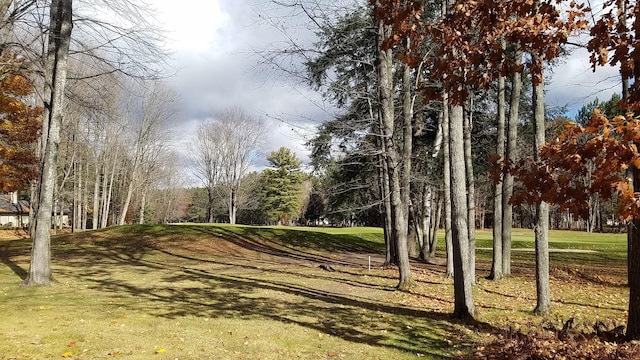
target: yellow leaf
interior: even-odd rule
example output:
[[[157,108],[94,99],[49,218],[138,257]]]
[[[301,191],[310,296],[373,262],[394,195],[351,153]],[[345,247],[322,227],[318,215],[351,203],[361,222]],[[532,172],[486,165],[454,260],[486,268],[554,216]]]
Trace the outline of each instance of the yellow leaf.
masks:
[[[159,354],[164,353],[167,351],[163,348],[159,348],[161,349],[156,350],[156,354]]]
[[[74,354],[70,351],[66,351],[68,352],[64,352],[62,355],[63,358],[69,358]]]

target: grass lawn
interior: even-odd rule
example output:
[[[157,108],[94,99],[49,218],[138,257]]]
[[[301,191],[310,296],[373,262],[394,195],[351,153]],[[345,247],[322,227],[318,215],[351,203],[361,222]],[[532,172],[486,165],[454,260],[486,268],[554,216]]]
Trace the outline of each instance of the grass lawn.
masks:
[[[560,324],[571,316],[580,324],[600,320],[610,323],[625,323],[627,301],[625,251],[625,235],[551,232],[551,248],[594,250],[588,253],[552,252],[552,291],[554,314],[544,320],[530,314],[535,304],[535,280],[533,276],[533,252],[514,250],[514,276],[498,283],[485,280],[490,264],[490,250],[478,250],[478,282],[474,295],[479,312],[477,324],[463,324],[449,317],[453,307],[452,280],[445,278],[443,261],[430,264],[412,263],[416,285],[409,292],[394,291],[398,272],[382,267],[384,246],[380,229],[370,228],[333,229],[207,225],[153,225],[119,227],[52,238],[54,276],[58,282],[52,287],[26,288],[20,286],[28,268],[30,245],[29,239],[0,238],[0,359],[112,359],[379,359],[450,358],[471,352],[474,343],[485,341],[503,328],[537,326],[546,323]],[[532,231],[514,232],[514,248],[532,248]],[[478,248],[490,248],[491,232],[478,232]]]

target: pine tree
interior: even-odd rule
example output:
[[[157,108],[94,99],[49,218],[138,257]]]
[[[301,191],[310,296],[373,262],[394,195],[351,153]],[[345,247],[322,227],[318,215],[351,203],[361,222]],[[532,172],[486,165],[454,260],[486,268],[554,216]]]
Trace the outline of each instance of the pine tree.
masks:
[[[272,167],[264,170],[262,178],[262,201],[263,209],[269,220],[275,222],[279,225],[288,224],[296,217],[299,211],[301,203],[301,187],[304,176],[300,168],[301,162],[288,148],[282,147],[280,149],[271,153],[267,159]]]

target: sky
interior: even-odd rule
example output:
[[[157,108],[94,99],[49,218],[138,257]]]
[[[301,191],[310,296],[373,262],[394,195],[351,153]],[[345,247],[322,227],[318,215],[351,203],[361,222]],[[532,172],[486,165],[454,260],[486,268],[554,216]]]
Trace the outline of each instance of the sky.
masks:
[[[291,15],[290,10],[278,8],[268,0],[156,0],[151,3],[156,7],[161,27],[166,31],[168,49],[172,52],[169,62],[176,74],[168,80],[180,98],[176,126],[180,135],[179,148],[185,149],[198,124],[207,120],[231,106],[240,106],[268,122],[268,133],[260,149],[265,155],[282,146],[290,147],[303,162],[307,162],[309,152],[304,145],[317,125],[331,118],[335,111],[330,104],[323,104],[319,95],[295,79],[262,65],[259,50],[281,46],[287,42],[287,36],[293,36],[297,41],[309,43],[313,41],[313,34],[303,28],[305,19]],[[581,106],[597,97],[607,101],[614,92],[620,92],[615,69],[601,69],[593,74],[586,51],[577,49],[555,69],[547,81],[546,104],[555,107],[567,107],[568,115],[573,116]],[[273,21],[282,22],[289,29],[286,33],[268,23]],[[266,165],[266,160],[262,160],[258,167]]]
[[[299,81],[262,64],[260,50],[276,47],[284,41],[283,33],[267,22],[268,18],[280,18],[293,26],[292,19],[287,19],[288,11],[266,14],[264,9],[275,10],[266,0],[162,0],[152,2],[158,11],[158,17],[168,39],[167,45],[172,54],[169,63],[176,73],[168,80],[179,97],[180,108],[177,116],[180,138],[179,147],[185,149],[199,123],[205,122],[229,107],[239,106],[267,122],[268,133],[260,147],[263,155],[257,167],[265,167],[267,154],[283,146],[290,148],[304,163],[308,162],[308,151],[304,145],[317,125],[331,118],[335,112],[328,104],[323,104],[320,96]],[[311,33],[299,29],[294,33],[304,41],[311,41]]]

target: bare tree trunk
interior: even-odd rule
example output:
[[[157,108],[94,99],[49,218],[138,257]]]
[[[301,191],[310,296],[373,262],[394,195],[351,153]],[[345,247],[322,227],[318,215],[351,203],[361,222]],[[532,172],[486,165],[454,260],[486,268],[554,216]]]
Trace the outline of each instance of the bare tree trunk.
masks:
[[[437,201],[437,205],[435,211],[435,220],[433,221],[430,242],[430,253],[429,258],[434,258],[436,254],[437,234],[440,224],[441,220],[442,210],[444,206],[444,202],[441,196]]]
[[[118,152],[116,151],[114,160],[113,161],[112,169],[109,177],[108,186],[106,185],[106,181],[107,177],[105,175],[105,185],[103,188],[103,202],[104,200],[103,209],[103,213],[101,219],[102,219],[101,228],[106,228],[108,225],[109,214],[110,210],[112,193],[115,175],[116,171],[116,167],[118,156]]]
[[[378,72],[380,101],[382,112],[382,128],[383,140],[386,144],[386,157],[385,161],[389,176],[390,196],[392,212],[393,236],[395,240],[398,259],[399,277],[398,289],[405,289],[411,285],[411,276],[407,245],[408,216],[403,203],[401,174],[402,170],[402,160],[397,146],[394,141],[395,122],[393,88],[393,55],[390,49],[383,49],[379,46],[378,54],[379,64]],[[391,35],[391,29],[380,20],[379,27],[379,44]]]
[[[133,178],[128,182],[127,191],[125,197],[123,206],[121,210],[118,222],[118,225],[124,225],[126,221],[126,217],[132,196],[133,195],[134,185],[135,179]],[[133,172],[132,174],[132,178],[134,176]]]
[[[513,224],[513,208],[509,201],[513,193],[514,179],[512,175],[508,173],[504,175],[502,200],[503,204],[502,239],[503,261],[502,266],[503,276],[507,276],[511,275],[511,247],[512,245],[511,232]],[[505,155],[507,161],[514,163],[517,159],[517,132],[520,98],[522,86],[521,74],[517,72],[512,75],[512,89],[511,93],[509,117],[507,127],[507,143]],[[522,60],[522,55],[521,51],[516,51],[515,58],[516,63],[520,64]]]
[[[237,208],[237,187],[234,187],[230,189],[229,211],[229,223],[232,224],[236,224]]]
[[[386,145],[382,138],[381,130],[382,128],[382,112],[379,108],[377,116],[378,120],[376,130],[376,145],[380,150],[380,154],[378,155],[379,171],[378,170],[380,192],[381,198],[383,230],[385,243],[385,259],[384,266],[388,266],[394,263],[397,263],[395,253],[395,244],[393,240],[391,226],[392,222],[391,211],[391,204],[389,194],[389,178],[385,160],[386,154]],[[369,106],[371,118],[373,118],[372,106]]]
[[[461,318],[472,318],[475,314],[475,309],[473,301],[472,286],[470,267],[468,223],[467,201],[466,192],[467,183],[465,165],[464,132],[464,117],[462,105],[452,105],[450,112],[449,138],[450,145],[451,185],[452,235],[454,266],[454,316]]]
[[[56,177],[56,165],[64,105],[64,91],[66,82],[69,48],[72,29],[72,0],[52,0],[50,11],[50,23],[48,49],[46,61],[47,67],[45,74],[45,113],[42,132],[39,189],[30,266],[28,276],[25,280],[25,285],[49,285],[52,280],[50,238],[51,218]]]
[[[141,193],[140,207],[139,212],[139,224],[144,224],[145,222],[145,217],[146,197],[146,189],[143,189]]]
[[[214,221],[214,210],[215,194],[213,189],[209,187],[207,189],[208,194],[207,215],[207,222],[209,223],[213,223]]]
[[[421,224],[422,240],[421,248],[419,258],[423,261],[428,262],[431,255],[431,235],[432,223],[433,219],[432,214],[433,210],[432,209],[433,200],[432,187],[426,183],[423,187],[422,196],[422,220]]]
[[[476,258],[475,253],[476,249],[476,227],[475,220],[476,216],[475,205],[475,182],[471,146],[471,136],[473,125],[473,95],[470,94],[468,114],[464,118],[464,160],[466,173],[467,189],[467,216],[469,243],[469,262],[470,266],[469,271],[469,275],[473,284],[475,284],[476,273],[475,268]]]
[[[79,198],[79,191],[80,191],[79,187],[80,175],[78,169],[79,165],[74,162],[72,166],[73,168],[73,186],[72,209],[72,218],[71,229],[72,233],[76,232],[78,227],[79,213],[79,205],[80,207]]]
[[[537,304],[533,312],[540,315],[546,315],[550,313],[551,309],[550,283],[549,274],[549,253],[548,240],[549,214],[548,203],[541,202],[536,205],[536,217],[534,230],[535,234],[536,274]],[[540,161],[540,150],[545,142],[545,130],[544,82],[542,78],[538,85],[534,80],[533,89],[534,131],[535,135],[534,148],[534,161]],[[541,62],[541,60],[537,55],[532,54],[532,62]]]
[[[489,278],[493,280],[499,280],[503,279],[503,251],[502,247],[503,207],[503,177],[501,174],[500,182],[495,184],[494,191],[493,207],[494,211],[493,224],[493,249],[492,266]],[[497,140],[496,153],[504,162],[505,158],[505,108],[506,104],[505,97],[505,78],[501,75],[498,80],[498,99]]]
[[[83,186],[82,200],[81,225],[81,230],[83,231],[87,230],[88,208],[88,203],[89,173],[90,173],[88,163],[84,168],[85,170]]]
[[[385,266],[388,266],[392,264],[397,264],[396,244],[395,244],[396,240],[393,235],[392,224],[393,222],[390,196],[389,175],[387,166],[383,156],[386,157],[386,146],[382,140],[382,147],[381,166],[382,180],[383,196],[385,223],[384,221],[385,243],[386,247],[385,262]]]
[[[52,211],[53,209],[52,218],[52,223],[53,221],[52,227],[53,233],[56,234],[58,229],[58,200],[54,192],[53,206]]]
[[[407,229],[409,232],[410,202],[411,204],[411,171],[412,165],[411,158],[413,150],[413,108],[412,91],[411,70],[409,65],[403,63],[402,94],[403,132],[403,147],[402,160],[401,181],[400,188],[402,196],[402,205],[403,211],[407,224]],[[415,236],[406,235],[408,255],[415,257],[418,255]],[[415,215],[412,219],[414,223],[418,223]]]
[[[452,238],[452,224],[451,183],[450,134],[450,121],[448,99],[446,93],[443,97],[443,111],[442,115],[443,119],[442,124],[443,134],[444,175],[444,198],[445,220],[445,234],[446,254],[447,258],[446,265],[446,277],[454,277],[454,258]]]
[[[98,229],[98,225],[100,220],[101,209],[100,204],[100,185],[102,177],[100,173],[100,167],[96,164],[94,173],[95,177],[94,185],[93,202],[92,228],[94,230]]]

